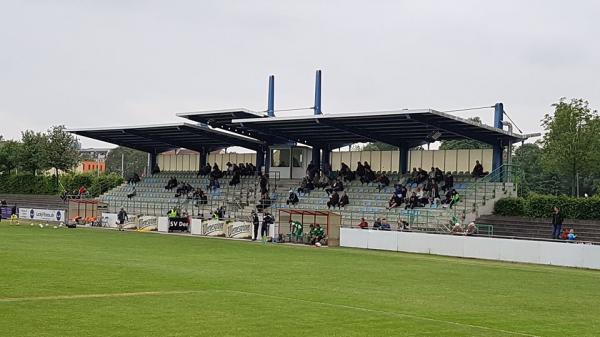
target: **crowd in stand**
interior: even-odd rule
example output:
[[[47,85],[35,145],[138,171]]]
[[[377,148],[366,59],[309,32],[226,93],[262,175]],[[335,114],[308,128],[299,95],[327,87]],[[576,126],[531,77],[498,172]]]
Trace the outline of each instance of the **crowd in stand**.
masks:
[[[444,172],[436,167],[432,167],[431,171],[427,172],[421,168],[414,168],[408,177],[394,185],[394,191],[389,199],[387,208],[391,209],[403,206],[406,210],[421,207],[447,207],[451,208],[459,202],[461,197],[459,193],[454,187],[454,177],[451,172]],[[358,162],[356,170],[352,171],[348,165],[342,162],[337,175],[333,174],[329,165],[325,165],[321,173],[313,163],[308,164],[306,175],[297,189],[298,193],[307,194],[316,189],[324,189],[329,197],[327,204],[328,208],[343,207],[349,204],[349,198],[344,189],[344,183],[353,181],[358,179],[362,184],[376,184],[380,192],[391,184],[390,178],[384,173],[376,174],[371,168],[370,163],[366,162]],[[479,178],[487,175],[480,162],[476,160],[476,164],[471,173],[473,177]],[[286,204],[295,206],[299,201],[299,196],[291,190]]]

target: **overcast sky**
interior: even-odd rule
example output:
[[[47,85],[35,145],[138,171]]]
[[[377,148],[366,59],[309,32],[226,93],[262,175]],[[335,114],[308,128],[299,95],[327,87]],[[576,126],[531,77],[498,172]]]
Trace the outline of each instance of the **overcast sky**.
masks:
[[[314,70],[323,69],[323,113],[383,110],[401,108],[430,108],[442,110],[491,105],[503,101],[506,110],[525,133],[540,131],[540,119],[561,96],[587,98],[595,109],[600,106],[600,2],[596,1],[405,1],[196,1],[79,0],[65,1],[0,0],[0,133],[7,138],[18,138],[23,129],[45,130],[51,125],[63,124],[72,128],[175,122],[177,112],[243,107],[259,111],[266,108],[268,75],[276,75],[276,108],[281,109],[313,106]],[[485,123],[492,123],[493,109],[458,114],[465,117],[480,115]],[[83,146],[102,146],[106,144],[82,138]]]

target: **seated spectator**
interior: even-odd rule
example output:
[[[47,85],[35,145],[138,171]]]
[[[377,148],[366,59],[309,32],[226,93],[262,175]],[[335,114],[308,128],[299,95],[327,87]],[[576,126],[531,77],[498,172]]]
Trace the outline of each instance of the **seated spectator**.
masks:
[[[464,233],[464,229],[460,223],[456,223],[452,228],[451,230],[451,234],[458,235],[463,235]]]
[[[78,194],[80,197],[81,198],[87,194],[87,190],[85,186],[81,185],[78,191]]]
[[[349,204],[349,199],[346,192],[343,192],[343,194],[340,200],[339,205],[340,208],[344,207]]]
[[[577,235],[575,234],[574,229],[570,229],[569,233],[567,237],[567,240],[572,242],[576,240]]]
[[[286,204],[289,205],[291,204],[295,206],[299,201],[298,195],[292,190],[290,190],[289,193],[288,200],[287,198]]]
[[[569,229],[567,228],[563,228],[562,231],[562,233],[560,233],[559,238],[563,240],[567,240],[568,239]]]
[[[133,190],[129,193],[127,194],[127,198],[130,199],[134,197],[135,195],[136,197],[136,190],[135,186],[133,186]]]
[[[410,226],[408,222],[403,220],[401,220],[399,219],[397,223],[397,230],[400,231],[408,231],[410,230]]]
[[[203,191],[201,188],[196,188],[193,193],[192,195],[192,199],[196,202],[196,205],[206,205],[207,203],[207,196]]]
[[[136,173],[134,173],[132,177],[129,179],[128,180],[128,184],[136,185],[141,180],[138,174]]]
[[[220,184],[218,180],[212,177],[211,177],[209,181],[209,183],[208,188],[207,186],[208,191],[212,192],[216,191],[220,188]]]
[[[354,180],[355,179],[355,175],[346,164],[342,162],[341,164],[341,168],[339,174],[344,181],[350,182]]]
[[[340,192],[344,190],[344,186],[342,182],[340,180],[336,180],[332,186],[333,187],[327,188],[325,190],[329,196],[332,192]]]
[[[325,236],[325,232],[323,228],[318,224],[316,224],[311,230],[309,234],[311,244],[313,245],[322,240],[323,240]]]
[[[391,227],[386,218],[384,218],[381,220],[381,224],[379,230],[391,231]]]
[[[428,179],[430,180],[434,180],[436,175],[436,171],[434,167],[431,167],[431,171],[428,172]]]
[[[368,229],[368,222],[364,219],[366,218],[361,218],[361,222],[358,225],[359,228],[364,229]]]
[[[446,174],[446,175],[444,178],[444,185],[442,188],[442,189],[444,192],[453,188],[454,180],[454,178],[451,172],[449,170]]]
[[[429,203],[431,204],[435,203],[437,204],[436,200],[440,200],[439,188],[436,182],[434,181],[433,181],[430,187],[429,194]]]
[[[305,194],[309,194],[314,188],[314,185],[308,176],[306,177],[304,177],[299,188],[298,187],[298,192]]]
[[[329,197],[329,201],[327,201],[327,208],[331,208],[331,207],[335,208],[336,207],[340,207],[340,195],[335,191],[333,191]]]
[[[360,178],[361,184],[368,184],[375,180],[376,179],[375,174],[369,167],[363,165],[365,173],[363,177]],[[368,165],[366,162],[364,163],[367,165]]]
[[[418,197],[418,202],[420,205],[424,205],[428,204],[429,200],[430,199],[426,196],[425,195],[424,191],[420,188],[417,188],[416,193],[417,199]]]
[[[436,167],[435,170],[435,172],[434,181],[438,184],[443,181],[444,181],[444,173],[438,168],[440,167]]]
[[[484,169],[481,163],[477,160],[472,172],[472,176],[476,178],[480,178],[485,176],[489,173],[488,172],[484,172]]]
[[[474,222],[470,222],[472,223],[469,223],[466,229],[465,234],[465,235],[470,236],[477,234],[477,228]]]
[[[395,191],[394,193],[396,194],[403,200],[407,197],[408,191],[406,187],[400,184],[396,184],[398,185],[395,185]]]
[[[311,163],[307,166],[307,170],[306,173],[310,180],[314,180],[314,179],[316,175],[319,171],[319,168],[315,165],[313,161],[311,161]]]
[[[414,208],[419,206],[419,199],[416,193],[417,192],[412,192],[411,196],[409,197],[407,202],[406,203],[405,209],[414,209]]]
[[[340,197],[337,191],[333,191],[333,192],[330,196],[328,203],[327,201],[327,206],[328,208],[332,208],[339,207],[340,205]]]
[[[460,196],[458,192],[454,189],[452,191],[451,201],[450,199],[449,207],[450,209],[460,201]]]
[[[205,176],[210,174],[211,172],[211,166],[208,164],[206,164],[206,165],[199,169],[197,176]]]
[[[381,218],[377,218],[374,222],[373,227],[374,230],[379,230],[381,226]]]
[[[167,183],[167,185],[165,187],[166,190],[171,190],[176,187],[178,186],[178,182],[176,178],[175,177],[171,177]]]
[[[390,182],[389,178],[384,174],[382,174],[377,178],[378,186],[378,190],[380,193],[382,189],[388,186],[389,186]]]
[[[416,183],[419,184],[420,184],[426,181],[428,177],[428,175],[427,171],[426,171],[421,168],[419,168],[418,171],[417,179]]]
[[[402,198],[396,193],[394,193],[388,202],[388,206],[387,209],[390,209],[398,207],[403,203],[403,198]]]
[[[240,182],[240,177],[241,179],[239,168],[237,170],[231,171],[233,172],[233,176],[229,183],[229,186],[237,186]]]
[[[359,160],[357,163],[357,168],[355,172],[356,176],[357,176],[362,179],[365,175],[365,168]]]
[[[411,184],[413,183],[417,183],[418,179],[419,173],[416,168],[413,168],[409,178],[407,182],[407,183]]]
[[[322,189],[323,189],[330,185],[330,180],[328,176],[324,174],[322,175],[321,175],[318,181],[314,184],[315,188]]]
[[[210,171],[210,176],[215,179],[219,179],[223,177],[223,174],[218,165],[215,163],[213,166],[211,173]]]

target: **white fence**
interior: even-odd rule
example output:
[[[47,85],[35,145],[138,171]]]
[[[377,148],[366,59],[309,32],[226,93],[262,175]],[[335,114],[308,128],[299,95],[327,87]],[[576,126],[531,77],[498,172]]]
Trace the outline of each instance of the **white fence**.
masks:
[[[431,234],[412,232],[378,231],[342,228],[340,234],[340,246],[346,247],[419,253],[481,259],[574,267],[600,269],[600,246],[596,245],[526,240],[520,240],[493,238]]]

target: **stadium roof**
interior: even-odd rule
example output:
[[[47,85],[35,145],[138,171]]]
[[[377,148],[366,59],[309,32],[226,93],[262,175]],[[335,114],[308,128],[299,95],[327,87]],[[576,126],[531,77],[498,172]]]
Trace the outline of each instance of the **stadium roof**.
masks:
[[[90,138],[151,153],[159,153],[178,148],[184,148],[200,152],[204,149],[209,152],[232,146],[239,146],[256,150],[263,144],[255,139],[231,133],[213,129],[206,126],[197,125],[186,123],[176,123],[169,124],[100,128],[78,129],[70,129],[69,132]]]
[[[236,108],[232,109],[178,113],[176,115],[193,121],[203,123],[215,128],[219,128],[258,139],[273,144],[282,144],[290,142],[290,137],[284,137],[257,129],[246,127],[237,123],[232,123],[232,120],[237,119],[257,119],[268,118],[265,114],[260,112],[256,112],[243,108]]]
[[[286,117],[240,118],[232,120],[230,124],[267,134],[272,134],[309,145],[326,146],[333,148],[357,142],[371,142],[375,141],[397,146],[403,145],[414,146],[424,144],[432,141],[432,135],[435,140],[464,139],[471,139],[491,144],[495,144],[500,140],[506,143],[510,140],[514,142],[523,140],[527,137],[448,114],[429,109],[408,110],[356,113],[332,114]]]

